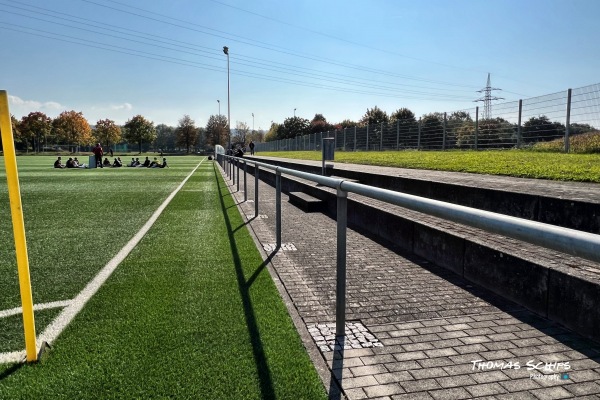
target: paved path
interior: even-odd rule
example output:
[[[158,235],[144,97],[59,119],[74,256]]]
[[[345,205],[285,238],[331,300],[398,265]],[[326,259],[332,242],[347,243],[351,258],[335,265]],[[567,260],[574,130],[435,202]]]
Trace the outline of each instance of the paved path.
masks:
[[[411,255],[388,249],[353,231],[348,229],[347,321],[351,324],[344,350],[331,351],[333,344],[329,330],[335,319],[336,222],[321,213],[305,213],[287,202],[287,196],[283,195],[283,247],[273,259],[272,264],[303,324],[298,331],[312,333],[305,342],[318,370],[325,360],[329,369],[320,372],[328,388],[340,383],[346,398],[415,399],[510,398],[525,399],[600,398],[600,344],[587,340],[485,290],[473,286],[456,275]],[[236,192],[237,184],[229,186],[257,241],[269,252],[275,242],[275,190],[260,182],[259,218],[254,218],[254,202],[243,202],[243,193]],[[248,199],[254,199],[252,177],[248,185]]]

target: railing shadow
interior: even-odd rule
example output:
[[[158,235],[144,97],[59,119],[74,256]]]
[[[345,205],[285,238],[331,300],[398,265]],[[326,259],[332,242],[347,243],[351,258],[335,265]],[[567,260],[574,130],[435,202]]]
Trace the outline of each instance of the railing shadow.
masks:
[[[257,374],[260,382],[261,398],[266,399],[274,399],[276,398],[268,362],[264,350],[250,294],[250,289],[255,280],[268,264],[274,254],[273,253],[265,260],[262,263],[248,280],[245,279],[243,268],[239,253],[234,236],[235,231],[232,227],[228,214],[228,207],[225,206],[223,193],[224,188],[219,182],[216,167],[215,165],[215,175],[218,183],[219,197],[224,218],[228,233],[229,242],[234,263],[238,286],[244,309],[244,314],[247,327],[252,346],[253,353],[256,365]]]

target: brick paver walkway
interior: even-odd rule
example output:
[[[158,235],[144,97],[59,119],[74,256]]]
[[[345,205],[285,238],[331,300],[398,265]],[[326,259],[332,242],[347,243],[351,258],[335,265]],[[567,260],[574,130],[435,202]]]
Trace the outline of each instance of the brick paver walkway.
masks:
[[[305,213],[287,202],[287,196],[282,195],[283,230],[281,239],[286,245],[272,258],[272,265],[293,303],[292,313],[297,313],[302,321],[301,334],[310,331],[315,339],[303,335],[318,370],[325,360],[329,370],[319,370],[327,388],[340,384],[346,398],[417,399],[507,398],[527,399],[600,398],[600,346],[487,291],[476,287],[449,271],[423,261],[417,257],[387,248],[349,229],[347,259],[347,322],[361,322],[369,332],[357,332],[358,339],[351,341],[348,334],[345,350],[331,351],[327,344],[331,337],[322,336],[327,326],[335,321],[336,222],[322,213]],[[269,255],[275,241],[275,189],[260,182],[259,218],[254,218],[254,202],[243,202],[243,193],[236,191],[237,186],[228,181],[251,232]],[[248,177],[248,199],[254,199],[253,178]],[[373,335],[374,340],[365,340],[364,333]],[[333,389],[330,396],[337,397]]]

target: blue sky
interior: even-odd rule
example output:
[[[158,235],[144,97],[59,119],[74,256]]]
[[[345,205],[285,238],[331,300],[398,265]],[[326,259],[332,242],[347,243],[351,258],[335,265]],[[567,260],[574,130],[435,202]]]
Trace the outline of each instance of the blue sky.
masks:
[[[173,0],[168,1],[114,0],[0,0],[0,88],[9,91],[11,112],[18,117],[40,110],[53,117],[65,110],[82,111],[91,123],[107,117],[121,124],[138,113],[158,124],[176,125],[185,113],[191,116],[198,126],[205,126],[210,115],[219,113],[227,115],[227,60],[221,49],[226,45],[230,48],[232,128],[238,120],[262,130],[295,114],[310,120],[319,112],[330,122],[360,119],[367,109],[377,106],[389,113],[405,106],[417,114],[472,108],[490,72],[493,86],[504,90],[493,93],[509,101],[562,91],[600,82],[600,35],[597,20],[600,15],[600,1],[594,0],[425,0],[299,1]]]

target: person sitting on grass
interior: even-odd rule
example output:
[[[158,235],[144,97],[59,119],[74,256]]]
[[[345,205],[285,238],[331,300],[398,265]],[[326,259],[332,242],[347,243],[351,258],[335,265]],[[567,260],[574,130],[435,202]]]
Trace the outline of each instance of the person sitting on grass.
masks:
[[[137,166],[142,167],[149,167],[151,162],[150,161],[148,157],[147,156],[143,164],[140,164]]]
[[[60,155],[54,163],[54,168],[64,168],[66,167],[62,164],[62,160]]]
[[[111,164],[107,156],[104,160],[103,165],[105,167],[110,167],[111,165]]]
[[[167,162],[166,158],[163,158],[163,163],[160,165],[158,166],[161,168],[168,168]]]
[[[153,161],[152,161],[148,167],[149,168],[159,168],[160,166],[160,164],[158,162],[156,156]]]
[[[76,156],[73,161],[73,164],[75,168],[87,168],[87,165],[85,164],[80,164],[78,159]]]
[[[127,165],[129,166],[127,167],[135,167],[136,165],[135,157],[134,159],[132,156],[131,163]]]
[[[116,159],[115,157],[112,167],[122,167],[122,162],[120,158],[121,157],[117,157]]]
[[[69,158],[66,163],[66,168],[75,168],[74,163],[74,162],[73,158]]]

